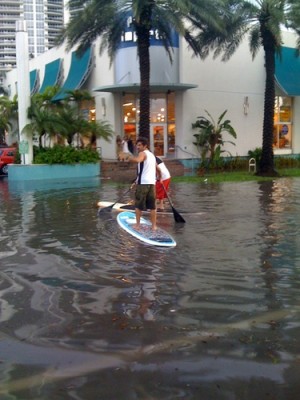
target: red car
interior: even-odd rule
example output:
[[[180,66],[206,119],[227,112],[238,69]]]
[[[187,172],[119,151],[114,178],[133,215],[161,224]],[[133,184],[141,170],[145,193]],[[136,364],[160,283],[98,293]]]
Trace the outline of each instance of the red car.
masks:
[[[15,162],[16,158],[17,149],[13,147],[0,147],[0,174],[8,175],[8,164],[13,163]]]

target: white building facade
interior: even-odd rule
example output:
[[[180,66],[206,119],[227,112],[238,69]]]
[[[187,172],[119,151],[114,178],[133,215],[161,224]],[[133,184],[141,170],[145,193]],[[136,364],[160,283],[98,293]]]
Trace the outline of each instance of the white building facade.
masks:
[[[175,158],[185,160],[197,158],[199,154],[193,144],[195,131],[191,128],[198,116],[206,116],[205,109],[217,120],[223,111],[227,110],[226,118],[230,120],[237,133],[236,146],[228,144],[226,149],[233,156],[247,156],[249,151],[262,146],[262,133],[265,81],[264,56],[262,49],[253,61],[246,40],[227,63],[210,57],[203,61],[193,56],[183,40],[175,37],[174,42],[173,64],[169,59],[154,31],[151,43],[151,116],[150,123],[151,131],[150,142],[151,150],[161,157]],[[85,111],[94,115],[97,120],[108,120],[113,127],[116,135],[125,135],[135,140],[138,134],[139,120],[139,70],[134,35],[129,31],[124,34],[121,45],[111,66],[107,54],[99,55],[99,40],[94,44],[84,62],[76,58],[74,52],[66,52],[64,47],[54,48],[38,57],[30,60],[30,71],[38,70],[41,88],[44,82],[58,82],[53,78],[49,79],[50,64],[57,59],[60,70],[60,83],[63,91],[69,89],[88,89],[95,99],[94,109]],[[293,56],[296,38],[292,33],[284,32],[283,57],[276,64],[276,104],[274,124],[274,154],[300,155],[300,60]],[[102,158],[107,159],[116,159],[116,144],[114,139],[109,143],[99,139],[98,147],[102,148]],[[16,70],[7,73],[5,84],[12,98],[16,93]]]

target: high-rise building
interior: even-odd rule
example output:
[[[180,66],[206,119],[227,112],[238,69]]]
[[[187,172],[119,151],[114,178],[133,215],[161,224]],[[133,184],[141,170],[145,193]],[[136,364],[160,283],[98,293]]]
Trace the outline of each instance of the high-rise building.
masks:
[[[60,30],[64,24],[64,0],[0,0],[0,75],[15,67],[16,63],[16,48],[15,44],[16,30],[16,21],[20,19],[25,19],[27,27],[29,46],[29,55],[32,58],[46,51],[55,45],[55,40]]]

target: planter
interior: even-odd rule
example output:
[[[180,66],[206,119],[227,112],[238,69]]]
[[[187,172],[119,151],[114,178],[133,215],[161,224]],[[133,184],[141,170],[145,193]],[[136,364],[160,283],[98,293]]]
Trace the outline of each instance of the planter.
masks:
[[[100,163],[91,163],[87,164],[76,164],[72,165],[56,164],[51,165],[45,164],[32,164],[26,165],[12,164],[8,165],[8,181],[46,180],[69,179],[74,179],[88,178],[100,176]]]

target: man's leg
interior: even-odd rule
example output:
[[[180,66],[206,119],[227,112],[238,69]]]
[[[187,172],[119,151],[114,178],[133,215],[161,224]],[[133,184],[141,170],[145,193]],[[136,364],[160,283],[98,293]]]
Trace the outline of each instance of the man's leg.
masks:
[[[156,224],[156,209],[152,209],[151,211],[150,209],[150,217],[152,225],[152,230],[156,230],[157,229]]]
[[[135,227],[138,228],[140,227],[140,222],[142,211],[137,208],[135,210],[136,218],[136,222]]]

